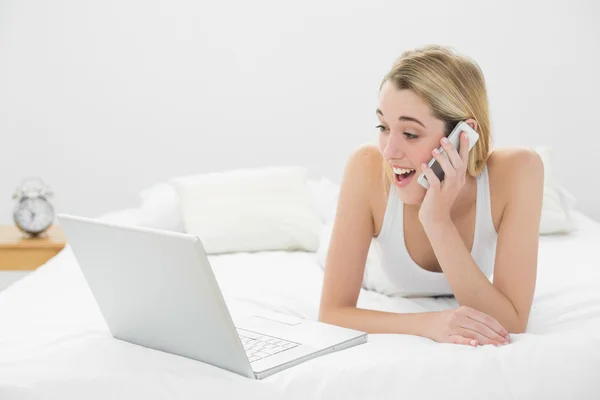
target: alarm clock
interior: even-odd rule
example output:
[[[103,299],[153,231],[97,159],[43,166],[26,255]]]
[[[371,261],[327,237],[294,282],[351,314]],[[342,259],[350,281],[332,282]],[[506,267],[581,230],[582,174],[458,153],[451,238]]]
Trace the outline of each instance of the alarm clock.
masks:
[[[22,232],[31,236],[37,236],[43,234],[52,224],[55,218],[55,213],[54,208],[48,199],[53,195],[48,186],[40,178],[25,178],[12,196],[17,200],[13,213],[13,218],[16,225]]]

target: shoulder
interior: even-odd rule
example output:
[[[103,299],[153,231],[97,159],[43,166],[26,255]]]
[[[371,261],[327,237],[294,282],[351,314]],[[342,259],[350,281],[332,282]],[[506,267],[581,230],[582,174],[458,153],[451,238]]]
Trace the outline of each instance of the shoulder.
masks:
[[[490,155],[487,162],[489,171],[496,171],[506,173],[520,171],[521,173],[523,168],[532,168],[538,172],[543,171],[543,163],[541,157],[536,151],[530,148],[516,147],[511,147],[509,148],[502,148],[494,149]]]
[[[352,151],[350,156],[350,160],[359,161],[365,166],[375,166],[376,163],[381,163],[382,157],[381,153],[376,145],[369,143],[359,145],[359,146]]]
[[[361,178],[371,182],[375,176],[381,176],[382,170],[382,164],[383,158],[377,146],[373,144],[362,144],[352,151],[348,159],[346,167],[346,172],[351,173],[356,178]]]
[[[505,210],[513,204],[532,201],[536,202],[543,197],[544,173],[544,167],[542,159],[536,151],[529,148],[513,147],[511,148],[504,148],[494,149],[490,155],[487,162],[490,184],[490,191],[493,198],[499,200],[503,205],[502,209]]]
[[[527,183],[533,184],[537,181],[543,182],[544,167],[542,159],[538,153],[534,150],[529,148],[513,147],[509,148],[501,148],[493,150],[488,159],[487,163],[490,180],[493,180],[502,191],[506,193],[511,193],[517,188]]]
[[[386,190],[383,185],[383,158],[377,146],[373,144],[363,144],[354,149],[349,156],[345,167],[342,185],[350,189],[354,196],[358,196],[362,198],[372,207],[374,203],[383,195]]]

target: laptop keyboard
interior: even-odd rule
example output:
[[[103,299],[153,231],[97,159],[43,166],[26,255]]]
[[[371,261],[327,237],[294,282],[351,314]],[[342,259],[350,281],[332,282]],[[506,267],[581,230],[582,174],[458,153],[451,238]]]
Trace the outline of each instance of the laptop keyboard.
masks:
[[[237,328],[236,328],[248,358],[250,362],[254,362],[277,353],[299,346],[299,343],[292,342],[269,336]]]

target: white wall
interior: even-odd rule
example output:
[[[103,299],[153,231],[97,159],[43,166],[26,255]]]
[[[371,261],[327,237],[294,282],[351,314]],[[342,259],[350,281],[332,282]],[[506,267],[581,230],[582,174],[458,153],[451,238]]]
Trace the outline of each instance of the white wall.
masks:
[[[495,5],[479,1],[324,1],[200,1],[64,0],[42,1],[2,0],[0,8],[0,223],[11,222],[12,191],[24,176],[39,175],[56,191],[55,203],[59,211],[87,215],[138,205],[138,191],[151,184],[178,175],[239,167],[297,163],[309,167],[312,175],[339,180],[348,154],[360,143],[375,140],[377,88],[383,75],[402,51],[426,43],[448,44],[476,59],[487,77],[496,146],[549,144],[556,147],[555,160],[561,181],[579,200],[579,209],[600,221],[600,192],[597,185],[600,130],[598,119],[600,80],[599,2],[564,0],[548,2],[502,1]]]

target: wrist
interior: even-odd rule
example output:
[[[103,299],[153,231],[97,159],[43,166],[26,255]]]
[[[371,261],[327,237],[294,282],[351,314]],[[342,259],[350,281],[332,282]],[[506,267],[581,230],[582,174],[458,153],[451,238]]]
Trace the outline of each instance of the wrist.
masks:
[[[414,324],[414,332],[413,334],[435,340],[435,322],[439,316],[440,312],[422,312],[424,313],[415,314],[419,316],[419,321]]]
[[[453,223],[449,216],[445,217],[425,218],[420,221],[423,227],[426,232],[435,229],[443,229],[448,228],[453,226]]]

